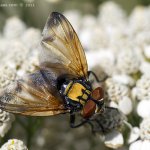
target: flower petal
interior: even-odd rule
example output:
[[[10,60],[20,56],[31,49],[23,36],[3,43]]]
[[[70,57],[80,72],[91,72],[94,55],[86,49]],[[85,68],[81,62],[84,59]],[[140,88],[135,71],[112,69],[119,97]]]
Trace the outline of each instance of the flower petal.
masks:
[[[105,135],[105,142],[104,142],[107,147],[113,148],[115,148],[113,149],[118,148],[122,146],[124,142],[123,137],[121,133],[115,130],[113,130],[113,131]]]

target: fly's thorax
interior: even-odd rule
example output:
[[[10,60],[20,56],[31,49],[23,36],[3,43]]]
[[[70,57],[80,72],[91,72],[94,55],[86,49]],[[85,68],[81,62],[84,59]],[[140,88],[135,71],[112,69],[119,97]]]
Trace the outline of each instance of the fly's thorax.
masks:
[[[73,107],[75,109],[79,109],[81,110],[84,105],[85,105],[89,98],[91,94],[91,87],[88,81],[86,82],[83,80],[71,80],[66,82],[62,85],[61,92],[64,97],[65,101],[65,102],[67,105]]]

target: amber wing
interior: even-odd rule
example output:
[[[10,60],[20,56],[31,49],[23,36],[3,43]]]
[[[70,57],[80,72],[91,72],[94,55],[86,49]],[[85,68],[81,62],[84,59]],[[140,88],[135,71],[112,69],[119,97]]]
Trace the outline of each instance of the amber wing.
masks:
[[[77,77],[83,77],[87,78],[87,70],[88,70],[86,58],[83,49],[76,33],[73,28],[69,22],[62,14],[56,12],[52,12],[47,20],[47,21],[43,31],[43,35],[41,43],[41,51],[40,60],[41,66],[52,68],[53,67],[61,68],[65,68],[68,70],[69,74],[71,74]]]
[[[87,77],[87,64],[84,52],[79,40],[74,30],[66,18],[62,15],[55,12],[50,15],[48,19],[43,32],[43,37],[41,43],[40,65],[39,70],[34,73],[27,76],[22,79],[15,82],[4,90],[0,92],[0,108],[7,111],[14,113],[19,113],[27,115],[38,116],[45,116],[54,115],[62,113],[67,113],[71,110],[66,109],[62,99],[60,96],[58,89],[58,78],[68,76],[72,78],[77,77]]]
[[[59,96],[55,81],[57,81],[55,79],[56,75],[51,75],[55,73],[45,70],[40,70],[36,72],[27,76],[23,79],[15,82],[9,86],[4,90],[0,93],[0,108],[6,111],[8,111],[14,113],[18,113],[26,115],[37,116],[47,116],[70,112],[68,111],[70,110],[66,109],[60,96]]]

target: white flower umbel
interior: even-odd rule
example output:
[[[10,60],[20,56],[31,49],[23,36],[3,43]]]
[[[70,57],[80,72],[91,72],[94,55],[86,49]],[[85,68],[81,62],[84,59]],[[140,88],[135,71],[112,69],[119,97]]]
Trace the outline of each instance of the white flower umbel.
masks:
[[[145,118],[150,117],[150,100],[143,100],[139,102],[137,106],[137,112],[140,117]]]
[[[126,74],[114,74],[112,77],[112,79],[116,82],[129,86],[133,86],[135,83],[134,79],[130,76]]]
[[[41,38],[41,34],[40,30],[34,28],[31,28],[27,29],[21,37],[21,40],[23,43],[27,48],[32,50],[33,49],[38,49],[36,48],[40,45],[39,44]]]
[[[136,7],[135,7],[131,14],[129,18],[129,22],[130,32],[132,32],[132,34],[135,34],[144,30],[148,30],[149,28],[149,26],[150,20],[146,18],[149,18],[149,14],[148,11],[149,9],[142,6],[138,6]]]
[[[148,74],[143,74],[139,80],[137,81],[136,85],[137,95],[137,99],[140,100],[150,100],[150,75]]]
[[[117,67],[120,72],[127,74],[133,74],[138,72],[139,70],[140,61],[138,57],[134,51],[132,50],[134,49],[129,49],[131,50],[127,50],[121,51],[117,58]]]
[[[113,53],[111,51],[107,50],[103,51],[105,50],[100,50],[98,51],[93,52],[91,51],[86,53],[88,64],[90,70],[92,70],[93,67],[98,66],[102,69],[100,70],[104,70],[102,71],[104,72],[108,75],[114,74],[113,73],[115,66],[115,57]],[[109,65],[109,69],[108,67]]]
[[[147,118],[143,119],[143,120],[140,125],[140,136],[142,140],[149,140],[150,143],[150,115],[149,118]]]
[[[124,97],[119,101],[118,106],[119,110],[120,110],[125,114],[127,115],[131,113],[133,108],[132,103],[132,101],[130,97]]]
[[[10,42],[4,38],[0,38],[0,58],[3,59],[1,58],[5,57],[6,52],[8,48],[8,44],[9,46]]]
[[[6,52],[5,53],[5,57],[3,59],[3,63],[6,63],[9,67],[19,70],[22,65],[24,61],[27,57],[27,55],[29,51],[29,49],[27,49],[25,45],[18,40],[17,40],[10,42],[10,43],[8,47]],[[8,54],[9,52],[9,56]]]
[[[118,102],[125,96],[129,96],[129,89],[128,87],[124,85],[114,81],[112,78],[108,78],[105,83],[106,84],[106,88],[108,96],[108,100],[109,99],[112,101]]]
[[[23,141],[16,139],[9,139],[11,140],[7,140],[9,141],[5,143],[0,149],[1,150],[28,150],[28,149],[23,142]]]
[[[3,34],[4,32],[4,36],[10,40],[11,39],[18,38],[22,35],[26,28],[25,25],[20,19],[16,17],[11,17],[13,18],[9,18],[6,22],[6,25],[5,23]]]
[[[140,139],[134,142],[130,145],[129,150],[149,150],[150,146],[150,118],[147,118],[143,119],[143,120],[140,125],[140,128],[139,128],[137,133],[136,134],[140,136]],[[135,140],[137,139],[136,137]]]
[[[16,69],[12,68],[7,65],[0,65],[0,69],[2,73],[0,75],[0,89],[4,88],[5,87],[10,84],[14,79],[15,81],[16,75]]]
[[[149,60],[150,56],[149,48],[150,38],[150,16],[150,7],[136,7],[131,13],[131,15],[127,16],[120,6],[110,1],[102,4],[99,8],[97,16],[95,15],[90,15],[82,16],[78,10],[65,11],[64,15],[67,17],[77,33],[87,55],[88,69],[93,71],[101,80],[103,76],[107,75],[110,77],[104,82],[94,84],[95,87],[104,85],[104,90],[106,93],[104,98],[105,102],[105,106],[109,106],[115,107],[125,114],[127,119],[129,116],[129,124],[138,125],[141,118],[144,120],[139,127],[134,127],[129,141],[130,146],[122,141],[127,141],[127,139],[123,139],[120,126],[122,127],[123,121],[120,119],[119,110],[112,116],[113,112],[109,108],[106,114],[106,107],[104,113],[100,114],[96,118],[99,122],[96,127],[100,130],[101,123],[108,134],[107,134],[104,141],[107,146],[116,149],[122,145],[125,147],[131,146],[129,150],[146,150],[147,146],[149,150],[149,144],[150,138],[149,131],[150,126],[148,119],[150,115],[150,64]],[[39,51],[37,48],[39,44],[38,43],[41,37],[41,32],[37,29],[31,27],[27,29],[25,24],[18,18],[14,17],[7,20],[2,33],[0,33],[0,87],[2,88],[10,84],[10,81],[17,79],[27,73],[32,73],[38,65],[38,56]],[[82,127],[77,129],[81,130],[84,134],[79,133],[70,130],[70,136],[66,136],[66,129],[55,126],[56,123],[52,121],[54,124],[54,130],[50,127],[55,134],[53,139],[58,138],[57,134],[63,135],[58,132],[57,127],[63,132],[64,137],[68,139],[67,146],[71,143],[75,145],[73,137],[79,137],[80,134],[85,137],[86,140],[80,141],[78,145],[87,143],[88,147],[92,147],[93,149],[104,149],[100,147],[93,147],[93,137],[89,139],[86,135],[88,134],[86,128]],[[9,116],[7,113],[2,111],[0,116],[1,120],[0,136],[4,136],[11,125],[12,124],[8,121]],[[46,128],[45,133],[42,140],[39,138],[35,137],[34,141],[41,141],[41,144],[33,143],[33,147],[43,146],[48,143],[48,148],[53,142],[49,142],[48,137],[53,132],[46,132],[50,129]],[[71,149],[65,147],[64,140],[59,144],[61,150],[64,143],[63,149]],[[126,132],[124,137],[128,137],[130,133]],[[15,140],[9,144],[14,146]],[[118,128],[120,132],[116,131]],[[81,147],[75,146],[79,149]]]
[[[88,14],[90,15],[87,15],[83,16],[81,24],[82,29],[86,28],[89,29],[93,29],[96,25],[97,27],[97,18],[95,16]]]
[[[96,51],[100,49],[100,48],[107,47],[108,43],[108,40],[106,35],[103,29],[104,28],[99,28],[99,26],[97,25],[95,26],[91,29],[91,27],[90,26],[82,29],[79,34],[79,36],[84,48],[86,49],[84,50]]]
[[[110,79],[107,79],[105,83],[106,85],[106,91],[108,100],[110,100],[110,106],[115,107],[117,108],[125,114],[127,115],[127,114],[131,113],[132,109],[132,101],[130,97],[129,96],[129,88],[126,86],[117,82],[115,82],[112,78],[108,78]]]
[[[34,50],[30,56],[29,56],[27,61],[25,60],[21,68],[18,72],[18,76],[21,76],[25,74],[34,72],[37,66],[39,66],[39,51],[38,50]]]
[[[148,140],[144,140],[144,141],[139,140],[135,142],[130,145],[129,150],[149,150],[150,146],[150,142]]]
[[[3,112],[0,108],[0,136],[2,137],[6,136],[5,135],[11,127],[12,126],[12,122],[13,122],[15,118],[14,115],[4,111]]]
[[[150,72],[150,63],[145,61],[142,61],[141,65],[140,66],[140,70],[142,74],[148,74],[149,76]]]
[[[116,25],[120,25],[118,24],[122,23],[123,20],[125,20],[125,13],[118,4],[111,1],[104,3],[101,5],[100,4],[99,11],[99,18],[98,16],[99,21],[103,24],[104,23],[106,25],[111,25],[109,24],[113,25],[115,24]]]
[[[80,32],[79,31],[81,20],[81,15],[79,11],[75,10],[69,10],[67,11],[66,11],[63,13],[66,18],[70,21],[74,28],[76,32]]]
[[[150,59],[150,45],[146,45],[144,48],[144,54],[146,58]]]

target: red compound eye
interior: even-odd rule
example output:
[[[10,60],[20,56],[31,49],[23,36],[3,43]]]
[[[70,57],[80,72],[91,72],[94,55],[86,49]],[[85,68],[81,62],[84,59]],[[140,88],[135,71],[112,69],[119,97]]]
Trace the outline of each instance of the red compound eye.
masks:
[[[92,100],[88,100],[86,104],[85,104],[83,108],[82,113],[81,113],[84,118],[88,118],[92,116],[95,112],[96,108],[96,103]],[[100,87],[96,88],[96,89],[92,91],[92,97],[96,100],[100,100],[104,97],[104,93],[102,88]]]

